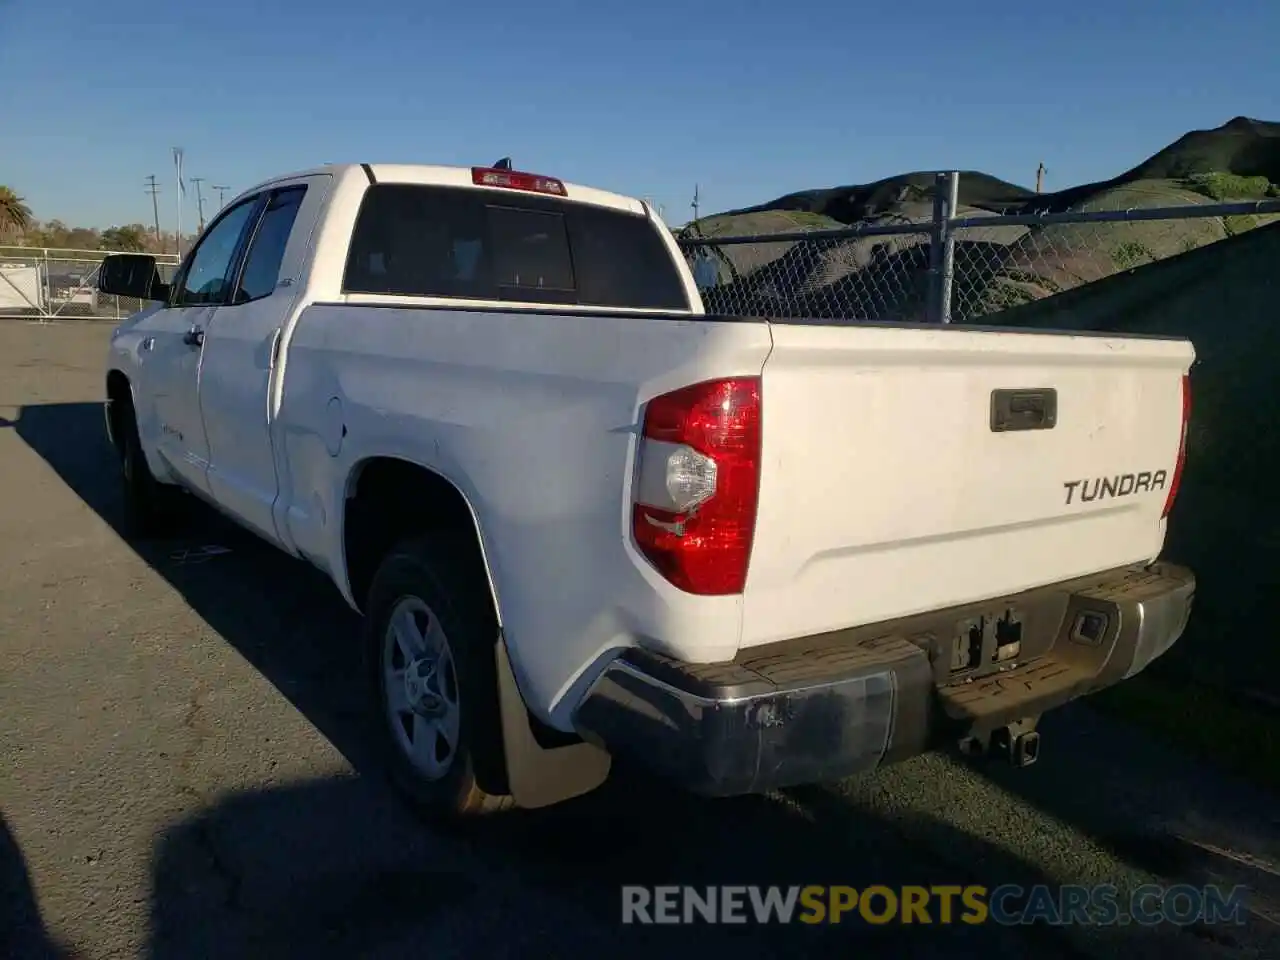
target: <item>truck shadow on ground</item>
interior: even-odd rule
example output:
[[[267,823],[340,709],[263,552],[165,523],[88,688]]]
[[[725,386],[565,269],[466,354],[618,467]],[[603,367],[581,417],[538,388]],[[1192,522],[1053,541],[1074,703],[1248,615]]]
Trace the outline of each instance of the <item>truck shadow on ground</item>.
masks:
[[[732,950],[735,957],[823,956],[859,948],[875,956],[930,957],[972,956],[1069,958],[1081,955],[1061,932],[1044,927],[1019,930],[958,922],[964,908],[957,902],[952,925],[935,925],[868,924],[853,911],[836,924],[682,926],[622,925],[622,885],[794,884],[901,885],[962,884],[977,880],[952,866],[920,855],[887,825],[845,809],[827,824],[777,800],[762,797],[707,804],[657,788],[613,790],[548,811],[513,815],[458,833],[424,830],[374,777],[323,780],[237,795],[172,828],[156,842],[152,960],[213,956],[330,957],[436,957],[702,956],[709,950]],[[986,846],[981,872],[1029,885],[1045,879],[1012,856]]]
[[[2,813],[0,813],[0,955],[27,960],[77,960],[77,954],[56,941],[47,931],[41,916],[23,854]]]
[[[852,946],[903,956],[970,956],[1081,955],[1077,932],[1041,927],[868,925],[739,927],[621,927],[620,884],[794,884],[901,885],[1041,883],[1041,872],[991,838],[980,838],[929,815],[905,814],[892,819],[819,786],[781,795],[703,802],[620,769],[602,790],[556,809],[505,816],[455,835],[425,829],[406,812],[381,778],[359,682],[359,623],[324,577],[198,506],[179,538],[132,546],[204,620],[271,682],[347,759],[358,775],[237,795],[170,829],[155,846],[152,955],[157,960],[205,956],[554,956],[605,947],[639,957],[728,947],[745,956],[824,954]],[[990,773],[995,782],[1099,845],[1163,877],[1201,876],[1199,856],[1165,837],[1154,843],[1131,827],[1135,809],[1186,818],[1189,800],[1181,789],[1170,790],[1160,761],[1148,768],[1107,760],[1109,753],[1135,749],[1087,718],[1050,768]],[[118,527],[120,506],[114,459],[103,433],[99,403],[27,405],[10,425],[105,522]],[[1117,927],[1089,932],[1090,944],[1127,958],[1192,956],[1201,945],[1233,946],[1230,929],[1199,936]],[[230,550],[220,555],[203,551],[211,544]]]

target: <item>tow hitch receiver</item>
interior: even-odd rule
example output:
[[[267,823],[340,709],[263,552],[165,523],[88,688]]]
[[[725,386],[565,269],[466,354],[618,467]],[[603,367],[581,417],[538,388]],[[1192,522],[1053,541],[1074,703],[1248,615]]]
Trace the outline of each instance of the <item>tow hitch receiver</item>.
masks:
[[[1040,734],[1034,729],[1039,717],[1024,719],[999,727],[987,734],[976,734],[965,737],[959,743],[960,753],[972,758],[1001,756],[1014,767],[1026,767],[1035,763],[1039,755]]]
[[[1012,766],[1019,767],[1028,767],[1038,759],[1040,736],[1035,730],[1018,733],[1013,732],[1009,726],[999,729],[992,734],[993,748],[1005,757]]]

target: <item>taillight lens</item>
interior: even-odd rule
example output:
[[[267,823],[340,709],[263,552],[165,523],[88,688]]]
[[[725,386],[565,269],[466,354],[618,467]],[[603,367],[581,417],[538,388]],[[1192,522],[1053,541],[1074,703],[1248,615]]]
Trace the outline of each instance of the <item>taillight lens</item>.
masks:
[[[632,518],[633,537],[640,551],[669,582],[687,592],[700,595],[729,595],[743,592],[753,539],[758,495],[761,434],[761,386],[758,376],[702,382],[652,399],[646,406],[639,452]]]
[[[1175,464],[1161,518],[1168,518],[1178,493],[1186,459],[1186,451],[1191,411],[1191,384],[1189,375],[1184,375],[1182,379],[1181,394],[1182,420],[1180,440]]]

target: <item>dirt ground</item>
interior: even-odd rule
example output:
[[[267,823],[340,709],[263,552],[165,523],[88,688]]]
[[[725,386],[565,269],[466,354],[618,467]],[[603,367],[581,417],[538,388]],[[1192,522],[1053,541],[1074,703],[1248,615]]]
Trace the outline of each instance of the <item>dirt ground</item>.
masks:
[[[811,956],[1141,958],[1280,957],[1280,808],[1276,799],[1078,705],[1044,720],[1043,759],[1029,770],[967,765],[945,755],[928,755],[856,781],[713,803],[686,797],[622,770],[601,792],[554,810],[506,818],[464,834],[435,833],[406,813],[373,764],[356,670],[358,623],[322,577],[210,516],[200,516],[183,539],[132,546],[119,536],[115,465],[104,435],[100,399],[108,324],[0,322],[0,958],[54,957],[63,946],[87,958],[307,957],[699,956],[728,949],[738,958]],[[1249,911],[1244,925],[1023,927],[886,925],[637,927],[620,924],[621,884],[958,884],[1113,883],[1125,891],[1145,882],[1250,886]]]

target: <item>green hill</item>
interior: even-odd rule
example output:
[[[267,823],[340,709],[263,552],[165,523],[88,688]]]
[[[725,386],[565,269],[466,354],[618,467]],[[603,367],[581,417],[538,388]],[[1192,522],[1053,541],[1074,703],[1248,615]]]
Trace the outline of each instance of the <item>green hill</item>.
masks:
[[[1221,171],[1246,177],[1261,176],[1273,182],[1280,182],[1280,123],[1262,121],[1244,117],[1237,117],[1218,128],[1189,132],[1124,175],[1122,179],[1182,178],[1195,175]]]
[[[1280,183],[1280,124],[1238,117],[1215,129],[1189,132],[1133,168],[1112,179],[1037,195],[1028,189],[978,171],[961,171],[959,199],[960,205],[997,213],[1062,212],[1103,191],[1140,180],[1178,180],[1211,173],[1227,173],[1242,177],[1260,177],[1271,183]],[[759,205],[716,215],[713,220],[773,210],[798,211],[822,216],[848,225],[892,210],[896,203],[931,199],[935,175],[929,172],[912,172],[865,184],[799,191]]]
[[[1214,130],[1190,132],[1132,169],[1110,180],[1039,195],[979,172],[961,173],[958,215],[991,220],[957,232],[953,317],[963,321],[1046,297],[1152,262],[1192,250],[1278,219],[1276,215],[1026,226],[1000,224],[999,215],[1035,212],[1109,211],[1280,198],[1280,124],[1237,118]],[[807,242],[783,241],[709,247],[717,272],[717,285],[703,294],[710,310],[731,313],[765,313],[821,318],[925,320],[929,237],[922,233]],[[793,193],[762,205],[703,218],[680,231],[683,238],[786,233],[836,228],[842,225],[874,226],[927,222],[932,215],[933,174],[912,173],[867,184]]]
[[[1121,222],[1092,222],[1044,225],[1028,228],[1022,236],[1002,247],[975,244],[972,230],[961,230],[957,239],[957,284],[952,314],[959,320],[972,319],[1081,286],[1150,263],[1194,250],[1279,219],[1279,214]],[[1200,205],[1224,201],[1263,200],[1272,186],[1261,178],[1245,178],[1227,174],[1198,175],[1183,180],[1145,179],[1126,181],[1079,197],[1069,211],[1113,211]]]

